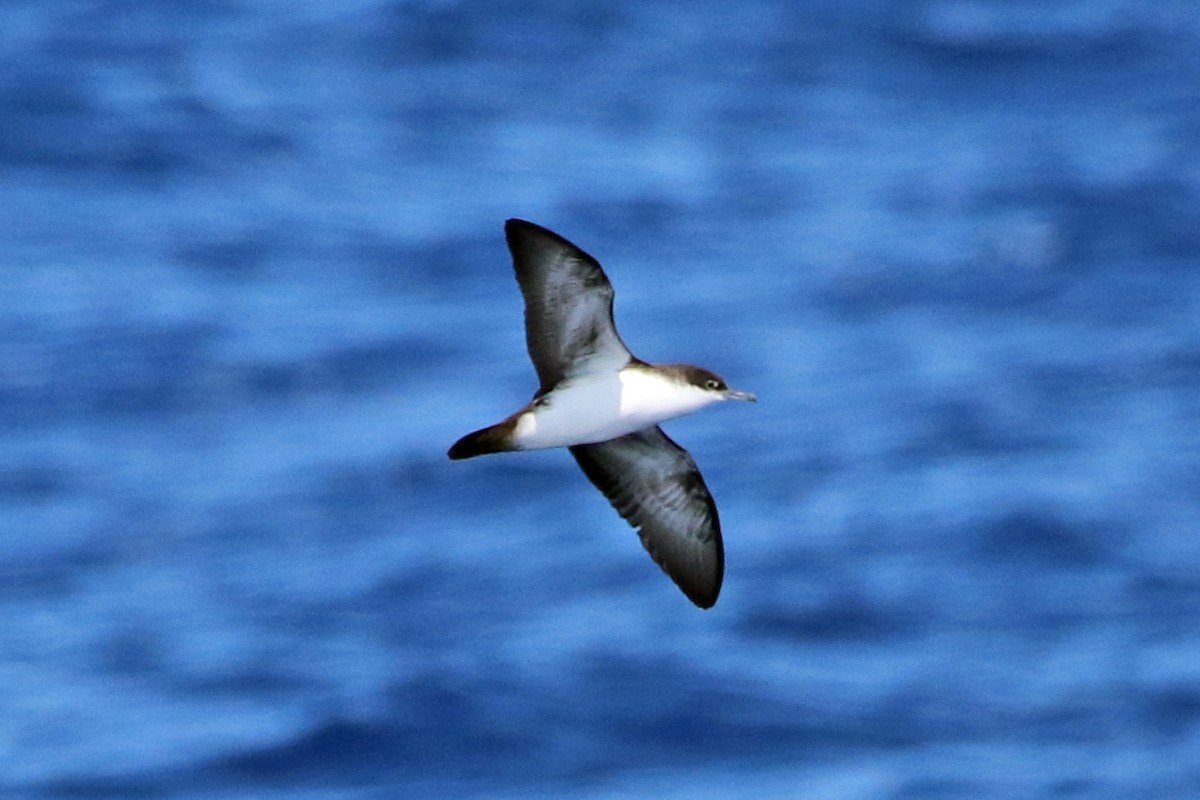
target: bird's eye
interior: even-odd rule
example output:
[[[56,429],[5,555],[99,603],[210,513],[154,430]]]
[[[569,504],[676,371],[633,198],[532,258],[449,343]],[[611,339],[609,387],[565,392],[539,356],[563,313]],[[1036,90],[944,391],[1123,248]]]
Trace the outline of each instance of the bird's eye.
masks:
[[[706,389],[711,390],[717,390],[721,388],[721,382],[715,379],[708,379],[705,383]]]

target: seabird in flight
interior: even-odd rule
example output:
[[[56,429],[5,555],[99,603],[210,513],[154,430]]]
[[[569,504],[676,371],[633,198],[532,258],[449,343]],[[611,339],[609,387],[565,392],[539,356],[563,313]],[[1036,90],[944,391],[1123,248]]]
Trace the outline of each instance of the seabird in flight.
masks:
[[[716,604],[724,573],[723,547],[717,508],[692,457],[658,427],[659,423],[725,400],[756,400],[753,394],[731,389],[721,377],[705,369],[685,364],[652,365],[631,355],[612,322],[614,290],[597,260],[559,235],[525,220],[509,219],[504,228],[524,302],[527,347],[541,385],[530,403],[501,422],[465,435],[448,450],[453,461],[498,452],[567,447],[587,477],[638,533],[646,550],[692,602],[704,609]]]

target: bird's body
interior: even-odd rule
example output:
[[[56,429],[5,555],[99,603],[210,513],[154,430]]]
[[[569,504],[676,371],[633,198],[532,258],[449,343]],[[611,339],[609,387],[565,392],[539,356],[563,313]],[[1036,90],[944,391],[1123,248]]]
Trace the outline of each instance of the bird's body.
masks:
[[[619,371],[590,373],[565,380],[558,387],[534,401],[519,417],[513,431],[514,449],[527,450],[561,447],[607,441],[695,411],[720,399],[708,391],[681,389],[680,384],[637,362],[633,362]]]
[[[519,283],[525,298],[527,345],[542,385],[531,403],[499,423],[463,436],[448,452],[454,460],[498,452],[568,447],[585,473],[638,532],[651,555],[694,603],[706,608],[714,604],[723,578],[723,547],[715,505],[691,457],[656,426],[662,422],[727,399],[754,400],[753,395],[729,389],[721,378],[702,368],[682,364],[652,365],[633,357],[617,334],[612,318],[613,289],[598,262],[565,239],[532,223],[509,219],[505,230]]]

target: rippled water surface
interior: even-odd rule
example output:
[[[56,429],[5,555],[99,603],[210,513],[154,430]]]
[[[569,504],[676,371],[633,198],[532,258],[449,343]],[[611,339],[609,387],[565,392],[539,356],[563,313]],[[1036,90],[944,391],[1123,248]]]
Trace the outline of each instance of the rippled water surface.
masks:
[[[0,794],[7,798],[759,798],[1192,798],[1200,781],[1200,9],[1187,0],[1037,3],[1002,0],[831,3],[79,2],[0,7],[0,526]],[[444,450],[460,435],[515,411],[536,389],[501,224],[516,215],[556,229],[602,260],[616,288],[620,331],[642,359],[698,362],[759,395],[759,404],[719,407],[665,426],[695,457],[720,505],[728,553],[725,590],[712,612],[695,610],[644,554],[636,538],[562,451],[449,463]]]

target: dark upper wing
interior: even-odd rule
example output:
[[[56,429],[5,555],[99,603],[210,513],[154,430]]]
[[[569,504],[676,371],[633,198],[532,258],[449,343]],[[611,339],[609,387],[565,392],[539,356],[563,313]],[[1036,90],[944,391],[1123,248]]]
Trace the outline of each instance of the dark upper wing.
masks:
[[[614,369],[621,369],[632,357],[616,332],[612,321],[613,289],[597,261],[567,240],[548,230],[527,221],[511,219],[505,225],[507,242],[512,253],[516,276],[524,297],[527,347],[540,381],[542,392],[549,391],[561,380],[575,372],[578,364],[599,359],[612,362]]]
[[[644,547],[694,604],[706,609],[715,604],[722,584],[724,567],[722,538],[716,506],[692,457],[656,426],[605,442],[573,446],[569,449],[590,481],[606,495],[613,506],[638,532]]]

